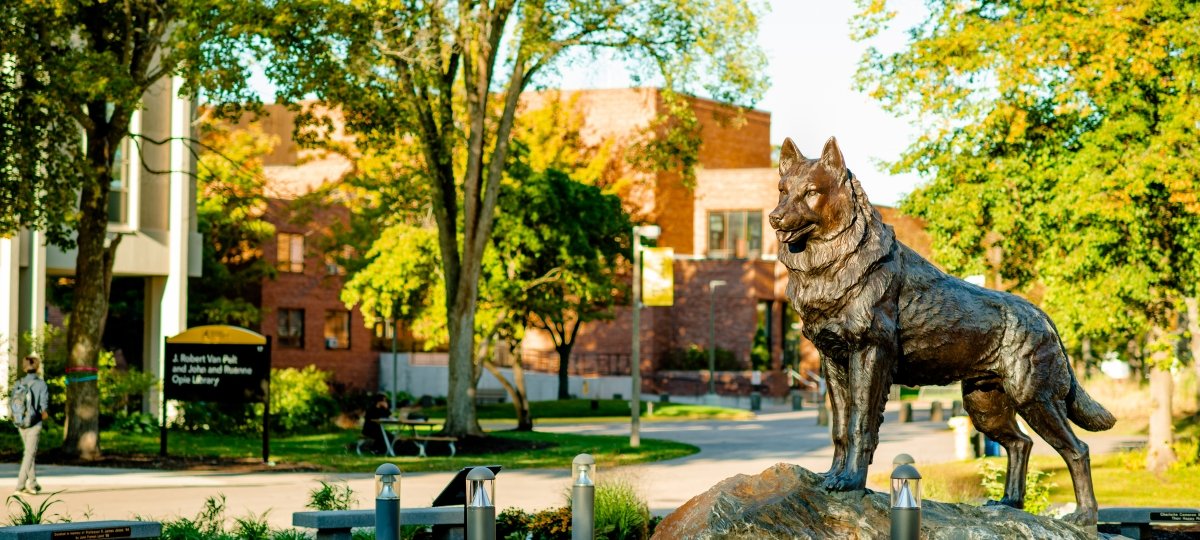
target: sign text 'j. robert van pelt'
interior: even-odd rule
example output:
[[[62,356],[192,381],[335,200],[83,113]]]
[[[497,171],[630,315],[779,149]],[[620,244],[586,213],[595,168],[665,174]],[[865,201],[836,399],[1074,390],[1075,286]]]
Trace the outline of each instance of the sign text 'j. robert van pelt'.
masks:
[[[269,376],[269,362],[263,345],[203,344],[177,344],[167,343],[167,371],[165,388],[168,398],[189,401],[217,401],[238,402],[261,401],[264,393],[266,381]]]

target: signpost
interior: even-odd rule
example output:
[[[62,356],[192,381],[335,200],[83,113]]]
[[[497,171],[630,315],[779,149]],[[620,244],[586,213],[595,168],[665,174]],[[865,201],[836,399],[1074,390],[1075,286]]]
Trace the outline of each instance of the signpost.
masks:
[[[164,388],[160,433],[160,455],[167,456],[166,400],[237,403],[264,402],[262,455],[264,464],[269,461],[270,375],[270,338],[244,328],[221,325],[194,327],[180,334],[166,339],[165,350],[166,361],[163,384]]]

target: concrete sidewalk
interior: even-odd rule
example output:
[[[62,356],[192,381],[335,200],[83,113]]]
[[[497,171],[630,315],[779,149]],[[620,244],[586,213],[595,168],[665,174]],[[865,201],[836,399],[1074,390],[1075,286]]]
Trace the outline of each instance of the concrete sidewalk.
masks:
[[[39,479],[46,493],[62,490],[57,496],[64,503],[53,506],[50,512],[74,519],[123,519],[138,516],[165,518],[196,515],[207,497],[223,494],[227,501],[227,518],[266,514],[268,521],[275,527],[291,526],[291,512],[302,511],[310,493],[322,481],[346,480],[358,497],[358,507],[370,507],[373,482],[370,470],[348,476],[319,473],[262,473],[242,474],[133,470],[54,466],[38,466]],[[689,457],[656,463],[599,470],[600,477],[621,476],[638,486],[656,514],[666,514],[723,479],[738,474],[757,474],[778,462],[794,463],[819,472],[828,468],[832,455],[827,429],[816,425],[816,411],[769,412],[747,421],[648,422],[642,425],[642,437],[674,440],[697,445],[702,451]],[[953,460],[953,433],[943,424],[930,423],[927,409],[917,413],[915,423],[899,424],[894,410],[889,412],[880,435],[881,442],[871,472],[889,472],[892,456],[903,451],[912,454],[920,464]],[[569,482],[568,463],[559,469],[503,471],[497,478],[497,507],[517,506],[529,511],[564,505]],[[415,473],[403,475],[401,494],[403,506],[427,506],[453,476],[452,470],[442,473]],[[540,431],[591,434],[629,435],[628,423],[584,423],[538,427]],[[1129,443],[1129,437],[1084,433],[1084,437],[1096,455]],[[0,480],[0,497],[12,493],[17,464],[0,464],[0,474],[9,481]],[[1035,454],[1055,453],[1036,437]]]

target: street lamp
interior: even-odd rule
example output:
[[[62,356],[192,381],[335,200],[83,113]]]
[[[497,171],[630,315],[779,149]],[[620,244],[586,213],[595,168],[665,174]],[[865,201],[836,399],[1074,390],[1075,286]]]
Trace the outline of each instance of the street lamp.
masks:
[[[571,503],[572,511],[572,540],[595,540],[594,527],[595,459],[590,454],[580,454],[572,462],[572,473],[573,479]]]
[[[495,540],[496,532],[496,518],[494,501],[495,495],[495,474],[487,467],[476,467],[467,473],[466,530],[468,540]]]
[[[375,519],[376,537],[380,540],[397,540],[401,539],[400,504],[399,496],[401,471],[395,464],[385,463],[378,467],[375,473],[376,501]]]
[[[715,390],[715,365],[716,353],[715,330],[715,288],[727,285],[725,280],[712,280],[709,282],[710,298],[710,327],[708,363],[709,374],[707,403],[710,405],[717,405],[717,398]]]
[[[897,456],[896,462],[900,462],[891,475],[891,532],[890,536],[892,540],[917,540],[920,528],[921,506],[920,481],[921,477],[916,468],[910,463],[903,463],[902,456]]]
[[[631,377],[632,383],[631,424],[630,446],[636,448],[640,446],[640,412],[641,390],[640,355],[640,322],[642,270],[641,257],[642,248],[641,241],[642,237],[653,240],[658,238],[662,232],[658,225],[646,225],[633,227],[633,250],[634,262],[632,321]]]

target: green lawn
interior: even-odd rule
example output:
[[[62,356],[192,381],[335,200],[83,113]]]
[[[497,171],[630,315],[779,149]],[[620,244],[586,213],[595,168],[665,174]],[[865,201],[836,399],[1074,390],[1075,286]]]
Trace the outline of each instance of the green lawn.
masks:
[[[281,465],[309,464],[316,469],[334,472],[356,472],[371,471],[383,462],[393,462],[406,472],[445,471],[481,464],[500,464],[509,469],[532,468],[568,468],[573,458],[580,453],[591,453],[603,467],[659,461],[687,456],[699,451],[695,446],[663,440],[642,439],[639,449],[628,448],[628,436],[590,436],[552,433],[499,431],[489,434],[497,438],[541,443],[546,446],[537,449],[450,457],[445,446],[430,446],[431,457],[400,456],[394,457],[378,456],[360,457],[345,448],[359,437],[357,430],[340,430],[323,434],[271,437],[271,459]],[[257,437],[174,432],[169,435],[169,453],[173,456],[197,457],[256,458],[261,457],[261,440]],[[133,434],[102,432],[101,446],[106,455],[153,456],[159,452],[158,434]],[[0,435],[0,452],[14,459],[20,450],[20,442],[14,431]],[[52,429],[43,434],[41,447],[45,450],[52,448],[61,438],[61,429]]]
[[[595,400],[596,408],[592,407],[593,400],[583,399],[570,399],[568,400],[534,401],[530,403],[530,412],[536,423],[540,421],[556,422],[562,419],[574,419],[585,418],[591,421],[606,421],[627,420],[630,416],[629,402],[625,400]],[[666,420],[676,421],[712,419],[725,420],[751,420],[756,416],[748,410],[674,403],[652,403],[642,402],[642,418],[647,421]],[[482,420],[515,420],[515,412],[512,403],[479,405],[477,409],[478,418]],[[424,410],[428,417],[442,419],[445,415],[445,407],[431,407]],[[651,405],[654,411],[650,415]]]
[[[1179,467],[1160,477],[1146,471],[1139,457],[1145,457],[1142,452],[1097,455],[1092,457],[1093,483],[1100,506],[1155,506],[1200,507],[1200,466]],[[981,502],[985,495],[980,483],[979,465],[974,461],[916,465],[923,477],[922,490],[925,498],[946,502]],[[1053,503],[1074,502],[1072,483],[1063,461],[1055,456],[1033,456],[1029,468],[1052,472],[1051,481],[1058,485],[1051,490],[1050,499]],[[878,489],[886,491],[887,475],[873,475],[870,482]],[[1007,460],[1002,458],[987,458],[1002,467],[1006,466]]]

